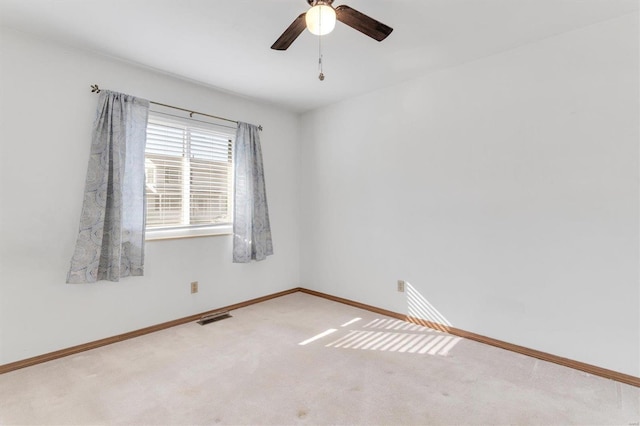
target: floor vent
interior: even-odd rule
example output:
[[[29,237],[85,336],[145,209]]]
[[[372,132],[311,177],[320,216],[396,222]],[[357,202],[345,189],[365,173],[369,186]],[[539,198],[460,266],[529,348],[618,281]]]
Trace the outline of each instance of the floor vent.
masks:
[[[231,316],[228,311],[218,311],[213,313],[202,316],[197,322],[201,325],[204,325],[213,322],[228,318],[232,317]]]

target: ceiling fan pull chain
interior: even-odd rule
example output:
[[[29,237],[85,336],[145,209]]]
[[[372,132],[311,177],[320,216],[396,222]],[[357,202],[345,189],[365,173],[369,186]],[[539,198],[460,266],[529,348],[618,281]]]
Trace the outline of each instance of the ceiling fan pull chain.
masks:
[[[318,61],[319,67],[319,75],[318,77],[320,81],[323,81],[325,77],[323,72],[322,53],[322,44],[321,39],[322,41],[322,36],[320,35],[318,36],[319,44],[319,63]]]

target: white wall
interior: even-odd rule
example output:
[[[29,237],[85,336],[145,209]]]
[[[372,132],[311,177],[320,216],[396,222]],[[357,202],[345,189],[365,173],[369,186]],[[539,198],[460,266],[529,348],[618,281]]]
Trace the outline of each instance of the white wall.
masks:
[[[455,327],[640,377],[638,242],[639,196],[638,17],[632,14],[554,37],[305,114],[302,123],[302,286],[400,312],[449,322]],[[396,279],[408,280],[418,295],[396,292]],[[440,312],[444,320],[425,307],[427,302]],[[409,304],[423,297],[419,308]]]
[[[152,325],[299,286],[298,168],[298,117],[291,113],[103,57],[37,40],[5,29],[0,34],[0,281],[0,364],[6,363]],[[94,82],[102,87],[161,102],[262,125],[264,130],[261,135],[275,254],[263,262],[240,265],[231,263],[231,237],[227,236],[150,242],[146,244],[145,277],[126,278],[119,283],[104,282],[88,285],[67,285],[65,281],[77,233],[97,96],[89,91]],[[200,292],[191,296],[188,284],[196,279],[200,284]]]

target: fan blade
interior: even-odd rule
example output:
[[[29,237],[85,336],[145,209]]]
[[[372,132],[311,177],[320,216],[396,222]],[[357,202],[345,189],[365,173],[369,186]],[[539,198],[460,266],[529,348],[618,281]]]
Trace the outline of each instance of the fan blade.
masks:
[[[392,28],[346,5],[341,5],[335,8],[337,20],[338,20],[372,38],[380,42],[386,38],[393,30]]]
[[[307,13],[302,13],[291,24],[276,41],[271,47],[271,49],[278,50],[286,50],[304,30],[306,28],[305,15]]]

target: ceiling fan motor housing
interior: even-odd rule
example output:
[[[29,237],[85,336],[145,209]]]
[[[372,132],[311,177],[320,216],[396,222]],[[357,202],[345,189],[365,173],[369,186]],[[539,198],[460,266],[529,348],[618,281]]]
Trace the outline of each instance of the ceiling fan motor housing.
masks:
[[[324,5],[331,6],[334,0],[307,0],[307,3],[312,7],[318,5]]]

